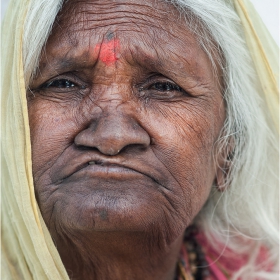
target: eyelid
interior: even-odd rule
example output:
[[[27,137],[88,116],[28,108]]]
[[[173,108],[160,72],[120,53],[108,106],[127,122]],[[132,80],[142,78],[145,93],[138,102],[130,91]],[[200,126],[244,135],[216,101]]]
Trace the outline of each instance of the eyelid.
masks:
[[[186,94],[189,95],[190,95],[185,89],[169,78],[166,77],[162,75],[156,74],[152,74],[154,75],[150,75],[145,81],[141,83],[136,86],[140,91],[146,90],[148,89],[149,91],[149,87],[152,86],[157,83],[168,83],[173,85],[179,87],[181,92]]]
[[[146,81],[146,83],[157,82],[168,82],[166,81],[173,83],[174,83],[173,81],[161,75],[155,74],[150,76],[149,76]]]
[[[71,73],[64,73],[53,77],[42,83],[36,88],[33,90],[38,90],[47,89],[49,88],[45,86],[48,85],[49,85],[53,82],[61,80],[66,80],[74,84],[78,87],[83,88],[83,89],[86,88],[86,83],[83,81],[78,77],[75,74]]]
[[[173,84],[181,88],[177,83],[170,79],[164,76],[156,74],[152,74],[154,75],[151,75],[143,82],[138,85],[139,87],[143,88],[143,86],[148,84],[155,83],[168,83]],[[182,89],[183,91],[183,88]]]

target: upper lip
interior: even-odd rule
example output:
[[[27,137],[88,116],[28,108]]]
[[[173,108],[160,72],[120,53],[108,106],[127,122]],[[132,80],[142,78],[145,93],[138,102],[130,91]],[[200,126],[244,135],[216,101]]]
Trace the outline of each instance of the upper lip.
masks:
[[[52,168],[51,171],[51,179],[53,183],[58,183],[67,178],[86,167],[90,164],[93,163],[97,164],[101,166],[112,167],[118,167],[132,170],[141,174],[148,177],[157,183],[162,185],[161,181],[166,181],[161,177],[163,177],[162,172],[160,172],[154,168],[154,165],[150,164],[149,161],[142,159],[128,159],[121,156],[106,156],[102,155],[98,152],[94,151],[75,151],[75,155],[66,157],[70,160],[65,160],[63,153]]]

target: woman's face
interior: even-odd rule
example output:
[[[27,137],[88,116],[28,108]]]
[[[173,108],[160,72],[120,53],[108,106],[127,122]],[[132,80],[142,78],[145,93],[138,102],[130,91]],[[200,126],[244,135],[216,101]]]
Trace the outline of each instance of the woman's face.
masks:
[[[207,199],[216,174],[217,168],[213,155],[213,147],[222,128],[225,115],[219,77],[215,76],[211,63],[193,34],[187,29],[183,18],[171,4],[159,1],[126,0],[108,1],[68,1],[53,29],[41,58],[39,69],[28,94],[28,99],[32,147],[33,171],[36,195],[44,219],[51,232],[62,231],[84,232],[93,231],[144,232],[162,236],[166,243],[174,241],[192,221]]]

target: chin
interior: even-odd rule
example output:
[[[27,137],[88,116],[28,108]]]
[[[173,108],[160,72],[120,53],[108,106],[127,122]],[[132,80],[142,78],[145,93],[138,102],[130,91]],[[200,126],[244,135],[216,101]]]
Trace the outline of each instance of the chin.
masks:
[[[170,201],[167,199],[162,190],[155,182],[145,178],[135,180],[135,178],[127,179],[122,182],[114,180],[100,180],[100,178],[95,180],[83,178],[83,183],[77,183],[77,180],[71,179],[71,182],[68,180],[61,184],[53,196],[49,197],[46,201],[53,206],[46,207],[46,203],[41,203],[41,208],[43,215],[48,222],[48,226],[51,232],[55,231],[60,235],[66,232],[70,232],[76,234],[88,232],[92,234],[99,232],[119,232],[126,233],[133,232],[144,233],[147,235],[160,233],[167,236],[164,238],[170,242],[177,236],[182,233],[186,226],[186,221],[183,221],[176,209],[170,208]],[[51,213],[43,210],[52,209]]]

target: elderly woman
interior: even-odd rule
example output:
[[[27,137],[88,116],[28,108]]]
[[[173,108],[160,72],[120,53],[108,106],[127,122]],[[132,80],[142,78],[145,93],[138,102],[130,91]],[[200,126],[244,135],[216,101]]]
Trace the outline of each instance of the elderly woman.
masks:
[[[4,42],[2,114],[3,184],[3,266],[2,279],[155,279],[162,280],[185,279],[277,279],[278,208],[277,177],[278,163],[276,122],[277,90],[269,60],[253,28],[254,22],[242,1],[238,3],[222,0],[145,1],[141,0],[91,0],[86,1],[32,0],[12,2],[4,26]],[[244,35],[251,50],[252,58],[247,52]]]

